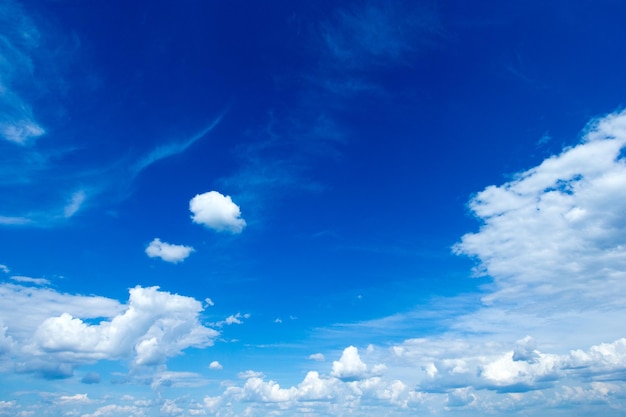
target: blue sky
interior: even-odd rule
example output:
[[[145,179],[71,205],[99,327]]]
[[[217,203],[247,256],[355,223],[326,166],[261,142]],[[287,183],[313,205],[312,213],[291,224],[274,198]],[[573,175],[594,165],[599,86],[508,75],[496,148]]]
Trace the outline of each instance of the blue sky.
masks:
[[[342,416],[623,415],[626,404],[626,336],[622,322],[626,314],[626,83],[625,5],[618,1],[489,2],[435,1],[206,2],[6,1],[0,8],[0,416]]]

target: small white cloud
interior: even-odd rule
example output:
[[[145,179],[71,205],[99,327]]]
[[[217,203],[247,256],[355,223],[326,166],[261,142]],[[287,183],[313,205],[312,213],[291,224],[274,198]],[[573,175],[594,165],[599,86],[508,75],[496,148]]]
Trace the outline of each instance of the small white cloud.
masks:
[[[217,327],[221,327],[225,325],[239,324],[243,324],[243,320],[241,319],[247,319],[250,317],[250,313],[242,314],[238,312],[237,314],[228,316],[226,319],[219,321],[214,324]]]
[[[207,306],[213,306],[215,305],[211,298],[207,297],[206,299],[205,297],[205,302]]]
[[[69,396],[68,395],[60,396],[58,400],[59,403],[90,403],[91,401],[88,397],[86,393],[84,394],[77,394]]]
[[[236,317],[232,315],[226,318],[225,323],[225,324],[229,325],[234,324],[241,324],[243,323],[240,319],[239,313]]]
[[[10,274],[10,269],[5,265],[4,264],[0,264],[0,271],[1,271],[8,274],[9,272]]]
[[[363,363],[359,355],[357,347],[351,346],[345,348],[339,361],[334,361],[333,363],[331,375],[339,379],[346,380],[359,380],[367,377],[367,367],[365,363]]]
[[[277,317],[274,321],[274,323],[280,324],[281,322],[282,324],[282,319],[278,318]]]
[[[189,208],[193,214],[192,218],[193,222],[200,224],[219,232],[225,231],[235,234],[241,233],[246,225],[245,221],[241,216],[241,212],[239,206],[234,203],[230,196],[225,196],[215,190],[210,192],[199,194],[190,200]]]
[[[315,361],[321,362],[325,361],[325,356],[321,353],[314,353],[316,354],[311,354],[308,358]]]
[[[209,369],[214,370],[219,370],[223,369],[223,366],[218,362],[220,361],[212,361],[209,366]]]
[[[18,282],[25,283],[29,283],[37,285],[49,285],[50,281],[44,278],[35,278],[24,276],[11,276],[11,279]]]
[[[153,258],[157,257],[167,262],[174,263],[180,262],[187,258],[194,250],[194,248],[189,246],[179,245],[162,242],[159,238],[155,238],[148,246],[145,251],[148,256]]]

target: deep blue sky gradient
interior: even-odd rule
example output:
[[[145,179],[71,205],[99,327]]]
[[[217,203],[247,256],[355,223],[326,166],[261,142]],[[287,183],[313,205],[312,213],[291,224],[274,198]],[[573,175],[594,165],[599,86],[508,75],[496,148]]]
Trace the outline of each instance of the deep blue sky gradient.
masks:
[[[236,374],[253,368],[286,386],[297,385],[312,365],[306,356],[320,351],[326,355],[326,369],[348,345],[389,347],[412,338],[443,335],[457,316],[481,310],[480,296],[493,290],[491,277],[471,277],[475,260],[452,253],[452,246],[481,225],[467,207],[471,197],[491,184],[501,184],[578,142],[589,120],[623,108],[626,95],[625,4],[619,1],[391,1],[246,2],[238,1],[132,2],[110,1],[9,1],[3,11],[3,85],[29,107],[45,134],[24,145],[0,140],[0,216],[30,218],[30,225],[0,225],[0,263],[11,269],[4,281],[17,284],[10,276],[42,277],[54,292],[102,296],[126,303],[129,288],[159,286],[162,290],[216,303],[199,314],[203,323],[215,323],[234,313],[250,314],[243,324],[224,327],[216,345],[169,359],[168,369],[204,373],[212,359],[224,366],[223,380],[236,380]],[[190,221],[189,199],[212,190],[231,196],[248,224],[241,234],[218,233]],[[129,372],[127,362],[113,360],[84,365],[77,375],[92,371],[102,376],[102,383],[89,385],[89,398],[99,398],[119,373]],[[191,245],[196,249],[184,262],[172,264],[146,256],[145,249],[156,236],[168,243]],[[10,365],[1,368],[5,382],[16,378],[43,391],[64,391],[62,379],[52,385],[30,373],[13,375]],[[397,315],[409,318],[396,328],[343,331],[344,327]],[[66,218],[59,214],[77,189],[87,196],[76,213]],[[37,30],[36,46],[27,45],[19,21]],[[6,94],[2,99],[9,122],[18,102]],[[13,401],[13,390],[2,388],[0,400]],[[139,383],[143,398],[156,396]],[[588,349],[590,345],[583,343],[562,349]],[[157,415],[165,397],[148,412]],[[625,402],[616,397],[612,403],[622,410]],[[210,380],[211,391],[219,392],[217,380]],[[23,400],[24,410],[38,400]]]

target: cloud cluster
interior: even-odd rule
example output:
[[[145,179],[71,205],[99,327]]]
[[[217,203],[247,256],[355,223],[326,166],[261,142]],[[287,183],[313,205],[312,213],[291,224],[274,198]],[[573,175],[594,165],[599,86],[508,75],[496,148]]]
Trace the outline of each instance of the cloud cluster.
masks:
[[[482,223],[479,233],[466,234],[455,248],[456,253],[471,256],[478,260],[477,272],[492,277],[498,288],[483,300],[490,304],[504,303],[515,304],[519,308],[532,304],[535,310],[538,304],[545,308],[556,303],[569,309],[581,309],[603,304],[609,306],[624,306],[623,298],[626,288],[626,203],[622,193],[626,186],[626,162],[623,156],[623,150],[626,144],[626,111],[595,120],[589,127],[582,143],[546,160],[538,166],[517,175],[515,179],[500,186],[490,186],[473,197],[469,207]]]
[[[586,350],[575,350],[562,355],[541,352],[535,348],[533,338],[524,338],[512,349],[487,343],[482,345],[456,344],[454,340],[431,339],[413,339],[380,352],[378,358],[384,357],[389,366],[378,365],[383,371],[375,375],[366,371],[369,367],[354,346],[346,347],[327,375],[310,370],[299,384],[285,387],[257,372],[250,371],[242,375],[246,382],[227,387],[221,395],[204,397],[204,405],[207,412],[228,415],[235,412],[236,404],[246,405],[247,415],[256,416],[271,414],[288,416],[294,410],[306,410],[311,416],[334,415],[366,416],[381,413],[401,416],[419,413],[427,415],[459,409],[466,415],[478,416],[490,412],[512,412],[523,409],[529,415],[544,415],[547,407],[556,408],[569,404],[573,395],[579,403],[605,407],[615,395],[626,395],[626,389],[610,382],[623,377],[626,367],[626,338],[598,345]],[[526,350],[526,357],[522,360],[518,355],[517,349]],[[373,357],[373,349],[366,352]]]
[[[182,245],[170,244],[162,241],[158,238],[153,239],[145,250],[145,251],[148,256],[153,258],[157,257],[167,262],[174,263],[182,262],[194,251],[193,247]]]
[[[241,212],[239,206],[234,203],[230,196],[225,196],[216,191],[210,191],[196,196],[190,200],[189,209],[193,213],[192,218],[193,222],[200,224],[219,232],[229,232],[235,234],[241,233],[246,224],[245,220],[241,216]]]
[[[386,381],[378,376],[366,375],[367,365],[362,362],[356,347],[350,346],[344,350],[339,361],[333,362],[333,370],[330,375],[325,376],[316,371],[309,371],[303,380],[298,385],[283,389],[275,380],[265,380],[264,375],[250,371],[245,376],[246,380],[242,386],[229,386],[221,396],[206,396],[204,402],[208,412],[216,412],[219,408],[230,404],[233,400],[244,403],[255,403],[264,405],[250,415],[261,415],[262,410],[274,409],[270,405],[276,405],[280,410],[297,409],[301,407],[312,407],[312,411],[351,409],[355,411],[361,398],[370,397],[374,399],[383,401],[387,404],[398,402],[401,393],[408,388],[400,381]],[[345,372],[349,373],[349,378],[345,378],[347,374]],[[342,367],[340,371],[335,368]]]
[[[131,359],[134,366],[163,364],[168,357],[176,356],[189,347],[201,348],[212,345],[219,332],[203,325],[198,319],[203,305],[195,299],[162,291],[157,287],[137,287],[130,289],[128,304],[122,305],[113,300],[99,297],[88,297],[60,294],[48,289],[28,288],[5,284],[0,287],[0,299],[4,299],[3,305],[12,304],[12,308],[4,307],[2,313],[4,324],[3,340],[11,342],[11,357],[16,358],[15,366],[18,371],[39,373],[49,377],[61,377],[71,375],[73,368],[78,365],[104,360]],[[36,309],[15,309],[15,306],[29,304],[35,300],[40,301]]]
[[[449,311],[441,318],[431,312],[444,330],[441,334],[408,340],[385,349],[367,349],[361,352],[354,346],[348,346],[326,372],[309,371],[300,384],[285,387],[261,374],[250,373],[243,384],[229,386],[222,395],[205,397],[207,412],[231,412],[234,404],[247,404],[248,415],[290,415],[294,410],[311,415],[368,415],[379,414],[404,415],[454,413],[479,416],[488,413],[514,413],[522,410],[529,416],[550,413],[568,415],[568,407],[577,406],[586,415],[621,415],[626,397],[626,340],[622,324],[617,318],[626,315],[626,201],[623,197],[626,186],[626,110],[594,120],[586,129],[581,142],[546,160],[538,166],[520,173],[503,185],[488,187],[471,198],[469,207],[481,223],[479,231],[465,235],[454,248],[455,253],[477,259],[476,274],[491,277],[492,284],[485,286],[480,303],[468,312],[467,306],[450,319]],[[398,326],[405,335],[408,314],[378,320],[387,326]],[[366,323],[354,329],[371,328]]]

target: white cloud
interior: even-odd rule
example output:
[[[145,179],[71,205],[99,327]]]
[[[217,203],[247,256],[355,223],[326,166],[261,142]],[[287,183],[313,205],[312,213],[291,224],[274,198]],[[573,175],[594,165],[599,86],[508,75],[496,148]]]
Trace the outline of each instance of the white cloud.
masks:
[[[208,297],[206,297],[205,300],[206,305],[209,306],[213,306],[215,305],[212,299]]]
[[[367,368],[353,346],[346,348],[339,361],[335,361],[330,374],[325,376],[317,371],[309,371],[300,384],[290,387],[282,387],[277,381],[265,380],[262,373],[250,371],[239,375],[246,380],[241,386],[231,385],[218,397],[205,397],[206,410],[217,414],[222,406],[230,407],[234,401],[241,404],[253,404],[250,415],[265,415],[272,410],[300,410],[304,407],[311,407],[307,413],[315,416],[326,415],[371,415],[377,413],[390,413],[394,415],[434,415],[450,409],[474,410],[464,415],[483,415],[490,412],[509,413],[522,409],[529,415],[543,415],[547,402],[552,407],[561,407],[573,402],[601,405],[626,392],[620,385],[611,382],[623,377],[626,367],[626,338],[595,346],[587,350],[575,350],[562,355],[541,352],[529,337],[516,342],[516,348],[531,352],[526,360],[514,359],[515,351],[503,345],[488,342],[479,343],[432,338],[411,340],[387,350],[371,349],[367,355],[382,353],[395,365],[388,371],[401,375],[401,379],[367,375]],[[361,413],[366,406],[369,414]],[[254,404],[264,405],[255,409]]]
[[[194,247],[166,243],[161,241],[159,238],[155,238],[148,246],[145,251],[148,256],[153,258],[157,257],[167,262],[174,263],[182,262],[184,260],[194,251]]]
[[[220,363],[219,361],[212,361],[209,366],[209,369],[214,370],[219,370],[223,369],[223,367]]]
[[[11,305],[0,310],[5,321],[6,333],[13,340],[13,352],[22,364],[19,370],[26,372],[35,372],[51,376],[71,376],[73,366],[104,360],[132,359],[134,365],[151,365],[164,363],[167,358],[180,354],[186,348],[211,346],[218,332],[201,324],[198,317],[203,308],[200,302],[192,298],[161,291],[156,287],[136,287],[131,289],[128,304],[122,305],[115,301],[100,297],[75,296],[57,293],[52,290],[5,284],[0,286],[0,306]],[[92,325],[84,319],[99,318],[99,323]]]
[[[193,214],[192,218],[193,222],[203,225],[216,231],[224,231],[236,234],[241,233],[246,225],[245,221],[241,216],[240,208],[233,202],[230,196],[225,196],[215,190],[210,192],[199,194],[190,200],[189,208]]]
[[[309,371],[302,382],[298,385],[297,396],[299,400],[310,401],[330,400],[337,395],[339,382],[336,380],[325,378],[320,378],[319,372],[313,371]]]
[[[246,381],[240,386],[230,384],[220,396],[206,396],[204,401],[207,412],[219,414],[221,407],[230,407],[233,402],[251,404],[249,415],[257,416],[272,415],[272,410],[282,410],[289,413],[297,409],[300,413],[306,409],[311,416],[331,415],[375,415],[378,411],[383,412],[389,404],[397,405],[399,411],[405,409],[410,392],[409,386],[398,380],[386,380],[377,376],[364,376],[357,380],[353,378],[338,378],[333,375],[324,375],[317,371],[309,371],[298,385],[284,388],[276,381],[264,379],[264,375],[260,372],[248,371],[238,376]],[[340,361],[352,363],[358,362],[354,356],[356,348],[351,346],[345,349]],[[364,414],[360,411],[365,403],[369,414]],[[407,415],[414,415],[414,410],[406,410]],[[360,372],[363,367],[356,365]]]
[[[64,217],[69,218],[75,215],[80,209],[86,198],[86,194],[83,190],[79,190],[73,194],[71,198],[69,203],[64,207]]]
[[[231,391],[239,401],[250,401],[266,403],[270,403],[287,402],[293,399],[297,393],[297,389],[293,387],[286,389],[281,388],[279,384],[274,381],[265,381],[258,377],[253,377],[248,379],[240,390],[233,390]]]
[[[250,317],[250,313],[242,314],[239,312],[234,315],[230,315],[225,319],[217,322],[213,324],[213,325],[217,327],[221,327],[225,325],[239,324],[243,324],[243,319],[247,319]]]
[[[497,289],[483,299],[486,304],[500,303],[513,304],[520,308],[532,305],[532,309],[553,309],[557,304],[560,308],[579,309],[601,305],[609,308],[623,305],[623,295],[626,290],[626,201],[623,197],[623,191],[626,187],[626,164],[620,153],[626,144],[626,112],[610,115],[591,124],[582,143],[546,160],[538,166],[517,175],[515,179],[500,186],[490,186],[471,199],[470,208],[482,223],[479,232],[465,235],[455,249],[456,253],[474,257],[479,261],[478,272],[494,278]]]
[[[359,355],[357,347],[350,346],[345,348],[339,361],[334,361],[333,363],[331,375],[337,378],[347,380],[357,380],[365,378],[367,375],[367,367],[365,363],[363,363]]]
[[[35,278],[24,276],[10,276],[11,280],[18,282],[25,283],[29,283],[37,285],[49,285],[50,281],[44,278]]]
[[[88,398],[88,396],[85,392],[84,394],[67,395],[63,395],[59,397],[57,401],[60,403],[89,403],[93,401]]]
[[[117,301],[105,297],[76,295],[61,293],[51,289],[5,283],[0,285],[0,315],[10,327],[10,333],[18,340],[25,341],[29,339],[40,324],[48,318],[66,313],[85,319],[110,318],[124,311],[124,306]]]
[[[308,358],[315,361],[321,362],[325,361],[325,356],[321,353],[313,353],[315,354],[311,354]]]
[[[10,269],[5,265],[4,264],[0,264],[0,271],[1,271],[8,274],[9,272],[10,274]]]

